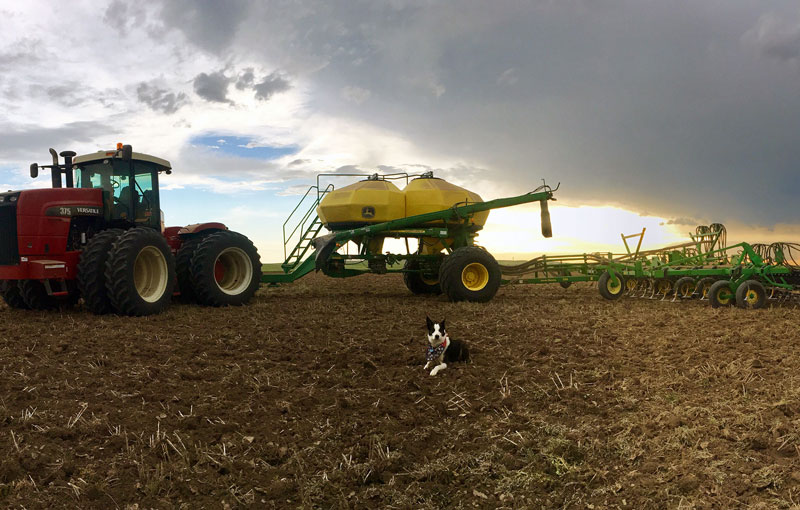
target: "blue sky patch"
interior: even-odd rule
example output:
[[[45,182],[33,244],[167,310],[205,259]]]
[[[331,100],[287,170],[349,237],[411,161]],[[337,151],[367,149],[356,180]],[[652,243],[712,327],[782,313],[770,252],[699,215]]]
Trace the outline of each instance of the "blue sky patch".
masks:
[[[285,156],[293,154],[299,151],[299,147],[295,146],[277,146],[257,145],[252,138],[235,136],[227,136],[211,134],[207,135],[194,137],[189,141],[192,145],[201,147],[228,156],[266,160],[273,160]]]

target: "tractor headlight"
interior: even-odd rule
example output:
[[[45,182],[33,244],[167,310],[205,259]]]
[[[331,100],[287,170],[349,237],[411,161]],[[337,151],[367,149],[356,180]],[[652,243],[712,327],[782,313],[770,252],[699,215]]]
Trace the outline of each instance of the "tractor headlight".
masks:
[[[4,202],[5,201],[5,197],[4,196],[0,196],[0,203]]]
[[[10,201],[13,202],[17,201],[17,196],[15,195],[10,197]]]

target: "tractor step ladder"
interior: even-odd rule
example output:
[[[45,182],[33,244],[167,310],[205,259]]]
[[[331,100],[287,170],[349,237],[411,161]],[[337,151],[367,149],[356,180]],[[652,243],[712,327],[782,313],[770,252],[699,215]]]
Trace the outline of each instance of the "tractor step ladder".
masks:
[[[323,197],[335,188],[331,184],[321,191],[317,186],[310,186],[298,204],[283,224],[284,248],[285,260],[281,266],[284,272],[288,273],[298,266],[312,246],[314,238],[318,236],[323,226],[316,213],[316,209]],[[287,226],[297,212],[305,204],[311,204],[303,215],[299,217],[299,221],[287,236]],[[291,251],[287,253],[287,248],[299,234],[298,242]]]

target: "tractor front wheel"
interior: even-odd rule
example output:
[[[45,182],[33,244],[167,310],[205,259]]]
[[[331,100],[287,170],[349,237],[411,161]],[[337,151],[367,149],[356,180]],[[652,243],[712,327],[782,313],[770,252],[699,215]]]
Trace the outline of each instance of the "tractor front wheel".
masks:
[[[454,250],[450,255],[446,256],[440,267],[439,279],[443,293],[452,301],[487,302],[494,297],[501,283],[501,272],[499,264],[491,254],[481,248],[473,246],[466,246]]]
[[[725,306],[732,306],[735,301],[735,293],[730,289],[731,281],[727,280],[719,280],[712,284],[708,291],[708,298],[713,309]]]
[[[403,279],[406,286],[412,293],[417,295],[430,294],[441,294],[442,292],[438,276],[434,274],[419,272],[420,264],[419,260],[407,260],[404,265],[404,269],[409,272],[403,272]]]
[[[108,295],[115,309],[122,314],[134,316],[149,315],[159,313],[169,305],[175,282],[175,262],[167,242],[159,232],[149,228],[139,227],[127,231],[114,242],[106,263],[105,278]]]
[[[764,307],[766,300],[766,292],[765,288],[761,282],[757,280],[747,280],[736,289],[735,297],[737,306],[741,308],[752,309],[758,309]]]
[[[53,296],[49,295],[44,283],[38,280],[21,280],[19,283],[19,290],[25,305],[32,310],[48,310],[56,308],[58,304],[57,300]]]
[[[9,307],[20,309],[27,309],[28,307],[25,303],[20,290],[18,280],[4,280],[0,282],[0,295]]]
[[[112,312],[113,308],[106,289],[105,268],[109,253],[114,243],[125,230],[119,229],[109,229],[98,233],[91,238],[82,252],[77,267],[77,283],[79,292],[84,300],[84,306],[96,314],[104,314]]]
[[[237,306],[245,304],[252,298],[260,285],[261,273],[260,257],[253,243],[244,235],[231,231],[222,231],[207,236],[199,243],[192,258],[191,275],[197,299],[200,304],[212,306]]]
[[[620,272],[615,272],[616,280],[615,284],[610,274],[607,270],[598,278],[598,289],[601,296],[608,300],[614,300],[618,299],[623,295],[625,288],[624,280]]]

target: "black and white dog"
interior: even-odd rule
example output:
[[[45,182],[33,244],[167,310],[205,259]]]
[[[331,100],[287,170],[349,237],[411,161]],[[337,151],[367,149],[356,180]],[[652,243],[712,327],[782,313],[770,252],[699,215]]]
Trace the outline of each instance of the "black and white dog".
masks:
[[[427,362],[424,367],[426,371],[430,365],[435,364],[430,373],[431,376],[435,376],[439,371],[444,370],[447,366],[446,362],[464,362],[469,361],[469,352],[465,343],[457,340],[451,339],[447,333],[445,327],[445,319],[437,323],[426,316],[429,346],[427,347],[426,358]]]

